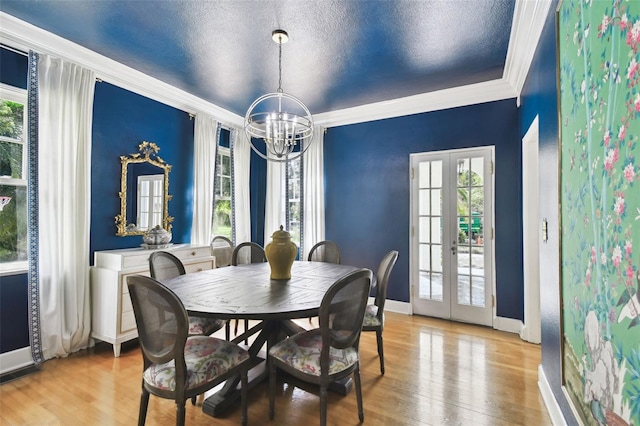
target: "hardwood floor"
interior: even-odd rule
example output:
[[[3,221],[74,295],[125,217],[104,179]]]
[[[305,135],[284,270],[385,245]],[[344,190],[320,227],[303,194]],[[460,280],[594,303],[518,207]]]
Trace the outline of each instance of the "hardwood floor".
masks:
[[[537,368],[541,361],[541,347],[521,341],[517,335],[481,327],[416,316],[387,313],[384,336],[386,375],[380,376],[375,333],[363,333],[361,340],[361,374],[366,425],[550,425],[551,421],[539,392],[537,382]],[[137,342],[125,343],[120,358],[114,358],[111,346],[100,342],[92,350],[81,351],[66,358],[46,361],[38,372],[4,384],[0,385],[0,425],[132,425],[137,424],[142,362]],[[283,383],[278,388],[274,425],[311,425],[319,423],[319,396]],[[328,425],[358,425],[355,392],[344,396],[331,393],[328,406]],[[212,418],[201,411],[201,400],[196,407],[187,402],[186,425],[236,425],[240,423],[239,403],[235,404],[224,418]],[[250,392],[248,413],[250,426],[268,424],[268,393],[266,381]],[[146,425],[167,425],[175,423],[175,403],[151,395]],[[304,326],[310,325],[306,319],[299,323]]]

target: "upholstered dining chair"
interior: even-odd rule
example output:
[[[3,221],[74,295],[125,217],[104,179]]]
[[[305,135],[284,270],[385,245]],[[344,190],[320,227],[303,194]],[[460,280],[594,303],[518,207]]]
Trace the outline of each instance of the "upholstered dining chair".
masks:
[[[390,274],[398,258],[398,251],[392,250],[385,255],[379,264],[376,275],[377,284],[376,285],[376,294],[374,304],[367,306],[365,313],[363,324],[363,331],[376,331],[377,347],[379,357],[381,374],[384,375],[385,371],[384,362],[383,339],[382,334],[384,326],[384,308],[389,280]]]
[[[188,315],[181,301],[170,289],[155,279],[139,275],[127,276],[127,283],[134,311],[143,358],[142,390],[140,403],[138,424],[141,426],[145,424],[150,393],[162,398],[176,400],[176,425],[185,425],[186,399],[192,399],[232,377],[240,375],[241,387],[241,396],[242,424],[247,425],[247,375],[250,364],[250,354],[240,346],[225,340],[202,335],[190,336]]]
[[[221,235],[217,235],[212,238],[210,245],[212,254],[215,258],[216,268],[230,266],[234,248],[233,243],[229,238]],[[230,340],[230,321],[225,321],[225,336],[227,340]]]
[[[308,261],[316,261],[332,263],[336,264],[340,264],[340,251],[338,245],[334,242],[329,240],[325,240],[317,243],[310,249],[308,257]]]
[[[210,245],[213,257],[215,257],[216,267],[222,267],[231,265],[231,260],[234,248],[232,241],[228,238],[221,235],[219,235],[212,238]]]
[[[330,383],[353,374],[360,423],[364,420],[360,374],[359,369],[359,341],[373,273],[367,269],[360,269],[342,277],[331,286],[323,298],[319,312],[319,328],[298,333],[272,346],[268,352],[269,378],[269,414],[272,421],[275,412],[276,374],[278,369],[282,370],[297,379],[320,386],[320,425],[325,426],[327,419],[327,390]]]
[[[181,260],[171,253],[164,251],[156,251],[151,254],[149,258],[150,273],[152,278],[161,281],[177,277],[186,273],[185,268]],[[225,326],[227,320],[204,317],[193,316],[189,316],[189,335],[210,335]]]
[[[231,264],[235,266],[246,264],[267,262],[267,260],[264,248],[258,244],[253,242],[244,242],[237,245],[233,250]],[[238,335],[238,324],[239,322],[236,318],[234,329],[234,335]],[[244,321],[245,333],[249,327],[249,322],[246,318]],[[245,340],[245,344],[247,344],[248,340]]]

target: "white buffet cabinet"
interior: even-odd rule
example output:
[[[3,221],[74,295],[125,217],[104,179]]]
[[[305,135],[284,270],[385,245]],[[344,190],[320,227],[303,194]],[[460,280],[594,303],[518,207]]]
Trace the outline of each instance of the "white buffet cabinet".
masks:
[[[98,251],[94,252],[94,265],[91,270],[92,329],[90,338],[112,343],[115,357],[119,357],[121,344],[138,337],[135,319],[126,281],[128,276],[137,274],[149,276],[149,257],[155,250],[139,248]],[[169,251],[178,257],[183,263],[187,273],[211,269],[215,268],[215,260],[211,253],[210,245],[200,246],[184,244],[177,244],[161,250]]]

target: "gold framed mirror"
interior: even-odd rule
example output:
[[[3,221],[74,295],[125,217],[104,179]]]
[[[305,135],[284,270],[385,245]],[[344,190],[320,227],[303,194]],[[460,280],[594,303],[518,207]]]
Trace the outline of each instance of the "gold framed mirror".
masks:
[[[169,193],[169,173],[172,166],[166,163],[158,154],[160,149],[154,142],[142,141],[138,147],[138,152],[127,156],[120,156],[121,166],[121,188],[119,195],[121,202],[121,210],[119,215],[115,216],[115,222],[117,229],[116,236],[143,235],[147,230],[159,225],[167,231],[171,231],[173,217],[168,215],[168,204],[172,197]]]

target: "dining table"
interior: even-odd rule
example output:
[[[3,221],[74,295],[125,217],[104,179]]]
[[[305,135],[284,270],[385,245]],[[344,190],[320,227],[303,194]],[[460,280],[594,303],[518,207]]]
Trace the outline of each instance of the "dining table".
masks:
[[[257,263],[224,267],[181,275],[163,282],[180,298],[188,314],[223,319],[255,320],[257,324],[231,340],[235,343],[241,344],[251,338],[248,350],[252,360],[252,367],[249,373],[249,390],[268,378],[264,348],[268,351],[271,346],[284,338],[306,330],[292,320],[318,316],[321,302],[326,292],[339,278],[361,268],[353,266],[323,262],[295,261],[292,266],[291,278],[287,280],[271,280],[269,263]],[[228,380],[222,388],[203,400],[203,412],[218,418],[239,396],[239,379]],[[331,385],[330,390],[344,395],[350,391],[353,382],[349,379]]]

